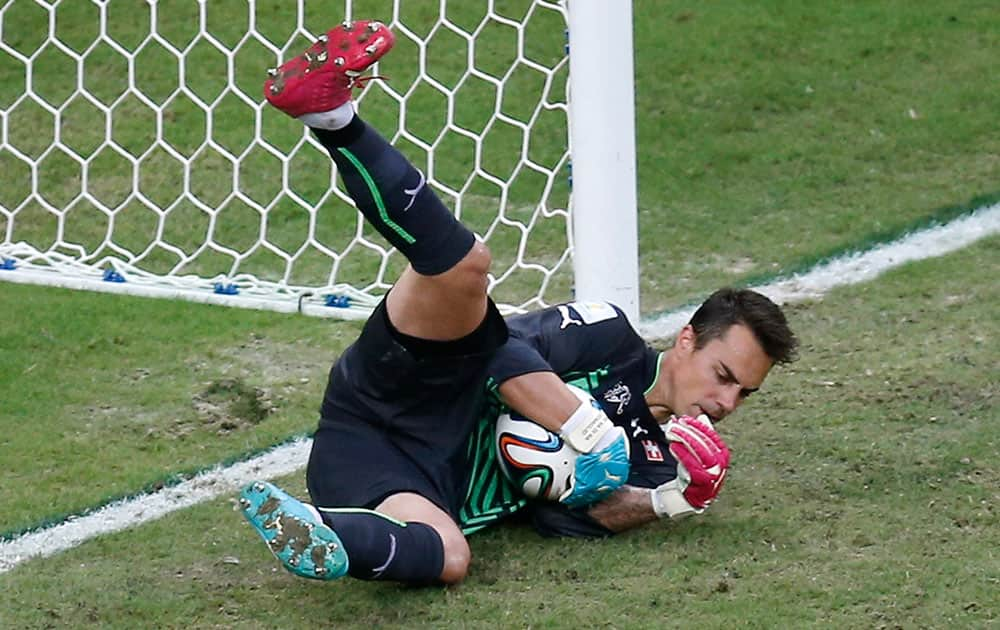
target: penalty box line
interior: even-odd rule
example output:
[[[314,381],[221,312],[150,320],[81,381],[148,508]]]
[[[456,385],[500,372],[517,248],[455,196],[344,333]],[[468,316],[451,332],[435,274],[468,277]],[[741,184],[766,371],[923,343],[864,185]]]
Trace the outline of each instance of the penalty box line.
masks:
[[[79,545],[91,538],[115,532],[159,518],[176,511],[235,492],[254,479],[279,477],[300,470],[308,458],[312,439],[300,438],[243,461],[226,466],[218,466],[181,483],[153,492],[117,501],[82,516],[70,517],[61,523],[26,533],[7,541],[0,541],[0,574],[7,572],[26,560],[50,556]],[[943,225],[923,229],[865,251],[844,255],[820,264],[808,271],[762,285],[754,288],[779,303],[818,298],[833,288],[868,281],[888,270],[909,262],[945,255],[1000,232],[1000,202],[977,210]],[[696,307],[689,307],[640,322],[639,332],[646,338],[668,337],[674,334],[688,322]]]

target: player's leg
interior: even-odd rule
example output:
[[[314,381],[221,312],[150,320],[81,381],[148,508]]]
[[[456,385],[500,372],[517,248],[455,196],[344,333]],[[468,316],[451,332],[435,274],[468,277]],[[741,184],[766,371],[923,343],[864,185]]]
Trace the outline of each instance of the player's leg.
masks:
[[[433,528],[440,538],[444,552],[440,581],[447,584],[454,584],[463,580],[467,574],[471,559],[471,550],[462,531],[449,514],[424,497],[413,493],[398,493],[388,497],[376,507],[376,511],[406,522],[415,522],[424,523]]]
[[[307,470],[307,484],[312,503],[321,515],[323,526],[335,533],[348,559],[347,574],[363,580],[390,580],[420,584],[437,582],[454,583],[464,578],[469,562],[469,548],[458,526],[442,505],[446,504],[441,484],[432,482],[408,454],[398,447],[386,431],[367,422],[346,418],[324,420],[315,435]],[[303,575],[276,553],[290,571]]]
[[[348,127],[335,131],[313,129],[337,164],[340,175],[355,202],[370,223],[411,262],[388,294],[386,307],[390,321],[399,332],[422,339],[443,340],[457,339],[471,332],[483,321],[487,308],[487,274],[491,260],[488,248],[454,217],[430,187],[425,185],[423,174],[360,118],[354,117]]]
[[[350,560],[349,573],[352,577],[368,580],[392,580],[412,583],[455,582],[464,577],[464,569],[468,564],[468,547],[458,527],[444,510],[425,496],[436,496],[441,503],[439,486],[429,481],[426,475],[382,428],[354,419],[325,419],[315,435],[307,470],[307,485],[312,502],[321,513],[324,523],[337,533]]]
[[[369,223],[406,257],[410,265],[390,292],[387,302],[389,318],[400,333],[424,339],[449,340],[466,336],[482,322],[487,311],[486,285],[490,259],[489,250],[462,226],[426,183],[424,175],[355,114],[350,94],[359,74],[392,48],[393,34],[378,22],[357,21],[333,28],[306,52],[271,72],[264,91],[271,104],[308,125],[331,155],[350,195]]]
[[[452,585],[463,580],[467,572],[471,555],[466,539],[450,515],[423,496],[408,492],[391,495],[373,509],[317,507],[324,521],[341,539],[350,561],[349,574],[353,577],[366,580],[392,580],[418,584],[438,582]]]
[[[411,493],[396,494],[386,499],[374,510],[359,508],[320,508],[296,498],[270,482],[256,481],[242,489],[239,503],[244,516],[268,545],[269,549],[287,570],[301,577],[331,581],[347,574],[362,580],[398,581],[413,584],[458,583],[465,577],[470,559],[469,547],[459,528],[447,513],[422,496]]]

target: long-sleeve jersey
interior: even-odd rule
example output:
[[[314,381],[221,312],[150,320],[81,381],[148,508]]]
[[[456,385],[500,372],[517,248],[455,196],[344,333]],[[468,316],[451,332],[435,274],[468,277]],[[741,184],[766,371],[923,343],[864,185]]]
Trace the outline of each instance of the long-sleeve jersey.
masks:
[[[572,302],[507,319],[510,336],[506,344],[496,351],[489,368],[491,395],[489,404],[469,442],[470,473],[465,504],[461,513],[461,525],[466,532],[474,531],[528,504],[503,477],[496,462],[494,431],[496,417],[505,409],[497,391],[504,381],[527,373],[553,371],[566,382],[590,392],[613,422],[626,430],[630,444],[630,474],[627,484],[642,487],[654,487],[676,477],[676,463],[670,454],[664,435],[645,402],[644,395],[656,381],[660,355],[639,336],[620,309],[605,302]],[[581,519],[581,528],[541,523],[539,528],[555,534],[592,535],[610,532],[594,530],[582,511],[571,511],[540,503],[539,514],[547,514],[559,521]]]

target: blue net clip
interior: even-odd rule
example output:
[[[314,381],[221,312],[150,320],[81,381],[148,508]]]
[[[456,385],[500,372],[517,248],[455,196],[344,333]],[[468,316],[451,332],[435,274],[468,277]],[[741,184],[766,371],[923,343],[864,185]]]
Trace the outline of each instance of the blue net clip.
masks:
[[[236,284],[230,283],[214,283],[214,293],[218,294],[227,295],[239,295],[239,289]]]
[[[123,283],[127,281],[126,280],[123,275],[118,272],[112,268],[107,268],[103,274],[103,280],[107,282]]]
[[[342,308],[349,308],[351,305],[349,296],[332,294],[325,296],[325,305],[329,307]]]
[[[0,270],[15,270],[17,266],[17,260],[10,258],[3,258],[0,262]]]

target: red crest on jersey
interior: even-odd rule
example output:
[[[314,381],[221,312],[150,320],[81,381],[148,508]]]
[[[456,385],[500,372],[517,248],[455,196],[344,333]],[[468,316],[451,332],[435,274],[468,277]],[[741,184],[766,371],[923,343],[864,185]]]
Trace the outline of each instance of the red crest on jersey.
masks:
[[[647,461],[651,461],[662,462],[664,459],[662,452],[658,444],[653,440],[641,440],[642,445],[643,445]]]

